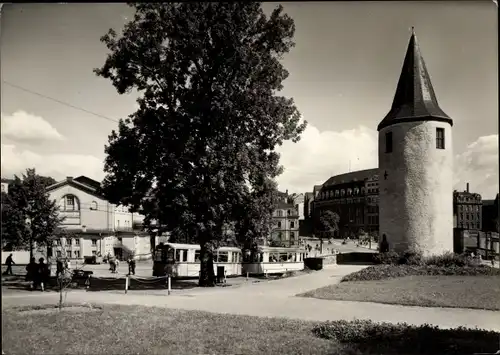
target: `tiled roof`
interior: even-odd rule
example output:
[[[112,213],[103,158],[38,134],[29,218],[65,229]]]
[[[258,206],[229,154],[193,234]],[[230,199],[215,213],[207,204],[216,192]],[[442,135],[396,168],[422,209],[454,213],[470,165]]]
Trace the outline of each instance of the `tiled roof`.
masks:
[[[437,100],[425,63],[421,54],[415,34],[413,33],[409,42],[401,73],[394,98],[391,110],[380,123],[378,126],[378,130],[393,124],[404,121],[434,120],[447,122],[452,124],[452,120],[439,106]]]
[[[355,181],[363,181],[373,176],[374,175],[378,174],[378,167],[373,169],[369,169],[357,171],[352,172],[334,176],[328,179],[323,185],[324,186],[335,185]]]

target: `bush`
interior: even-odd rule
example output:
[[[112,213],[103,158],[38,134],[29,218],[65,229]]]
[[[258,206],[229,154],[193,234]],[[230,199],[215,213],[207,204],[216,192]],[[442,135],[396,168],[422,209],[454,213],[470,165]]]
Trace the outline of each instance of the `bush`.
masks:
[[[496,352],[498,345],[498,333],[479,329],[469,329],[462,327],[451,329],[439,329],[438,327],[425,324],[421,326],[414,326],[403,323],[394,324],[390,323],[377,323],[367,320],[360,320],[350,321],[341,320],[322,323],[316,326],[313,330],[315,335],[322,338],[335,340],[341,343],[348,344],[355,346],[360,350],[366,350],[370,352],[376,350],[378,354],[385,350],[395,354],[458,354],[488,352]]]
[[[433,276],[444,275],[448,276],[452,275],[471,276],[476,276],[480,275],[489,276],[500,276],[500,269],[493,268],[481,265],[477,266],[465,266],[463,267],[457,266],[416,265],[375,265],[350,274],[343,277],[341,282],[362,281],[380,280],[399,277],[410,276]]]
[[[447,252],[441,255],[433,255],[435,256],[424,257],[422,253],[417,251],[408,250],[402,253],[399,253],[392,251],[385,253],[381,253],[374,255],[373,259],[376,264],[399,265],[430,265],[446,267],[456,266],[460,267],[469,266],[477,266],[481,263],[478,260],[464,254],[456,254],[451,252]]]
[[[383,253],[379,253],[374,255],[373,259],[376,264],[383,264],[396,265],[398,264],[400,259],[400,255],[397,253],[393,251],[388,251],[390,252]]]

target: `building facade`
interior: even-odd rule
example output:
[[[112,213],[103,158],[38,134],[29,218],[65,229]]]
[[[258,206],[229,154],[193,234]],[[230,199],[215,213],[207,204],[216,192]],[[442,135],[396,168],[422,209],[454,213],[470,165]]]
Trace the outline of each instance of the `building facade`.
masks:
[[[482,230],[485,232],[496,232],[496,233],[500,232],[499,223],[499,195],[497,194],[495,200],[483,200],[482,207]]]
[[[299,214],[292,197],[288,195],[288,191],[284,193],[280,192],[279,193],[278,201],[276,207],[273,213],[273,227],[269,244],[272,246],[299,246]]]
[[[1,181],[1,192],[4,193],[8,193],[9,185],[9,184],[13,182],[14,181],[10,179],[6,179],[2,178]]]
[[[83,176],[74,179],[70,176],[64,180],[50,186],[46,190],[59,207],[60,214],[64,219],[61,226],[64,232],[62,237],[55,240],[52,249],[47,251],[48,256],[61,256],[73,259],[82,259],[87,256],[98,256],[113,255],[119,258],[124,259],[132,255],[138,259],[146,259],[151,257],[150,250],[150,237],[138,229],[144,217],[135,213],[130,213],[124,206],[117,206],[108,202],[105,198],[98,193],[98,182]]]
[[[412,33],[391,109],[378,126],[379,138],[379,209],[380,235],[386,235],[391,249],[400,252],[410,249],[418,250],[427,255],[453,251],[453,216],[452,185],[453,177],[452,130],[453,120],[442,111],[438,104],[431,82],[414,33]]]
[[[348,173],[331,177],[323,184],[314,201],[314,233],[318,234],[321,228],[318,224],[319,217],[324,210],[329,210],[335,213],[339,216],[339,231],[334,235],[338,237],[354,237],[358,235],[362,232],[369,231],[376,232],[378,228],[378,204],[377,169],[367,169]]]
[[[467,183],[466,190],[461,192],[457,191],[453,191],[453,205],[454,227],[463,230],[482,231],[482,202],[481,195],[476,193],[471,193],[469,190],[469,183]]]

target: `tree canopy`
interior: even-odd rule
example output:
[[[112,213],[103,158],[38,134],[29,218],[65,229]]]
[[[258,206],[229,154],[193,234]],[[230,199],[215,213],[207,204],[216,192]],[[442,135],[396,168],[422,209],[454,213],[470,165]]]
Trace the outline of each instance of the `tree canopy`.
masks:
[[[9,186],[8,192],[2,196],[2,240],[4,245],[7,244],[14,248],[29,248],[32,253],[34,242],[39,246],[49,246],[54,236],[58,231],[63,218],[59,216],[59,209],[55,202],[51,200],[45,190],[47,178],[37,175],[34,169],[27,169],[26,174],[22,174],[22,178],[15,176],[13,181]]]
[[[328,210],[324,210],[320,212],[319,219],[321,229],[319,237],[323,239],[324,238],[329,239],[334,237],[334,233],[339,230],[339,225],[340,218],[338,214],[332,211]]]
[[[212,286],[215,279],[212,263],[212,251],[227,237],[228,225],[239,239],[248,242],[266,231],[265,222],[272,212],[274,180],[282,171],[275,147],[287,140],[298,141],[306,123],[300,123],[300,115],[292,99],[277,95],[288,73],[279,60],[293,47],[294,23],[279,5],[268,18],[258,2],[182,2],[178,3],[150,3],[130,4],[135,10],[134,18],[126,24],[120,36],[112,29],[100,39],[110,51],[103,66],[95,70],[97,75],[109,79],[121,95],[135,89],[139,94],[139,109],[119,123],[118,131],[113,131],[105,148],[106,158],[103,191],[110,201],[130,206],[133,211],[141,209],[144,214],[146,228],[154,220],[165,230],[175,230],[189,236],[201,245],[201,269],[200,286]]]

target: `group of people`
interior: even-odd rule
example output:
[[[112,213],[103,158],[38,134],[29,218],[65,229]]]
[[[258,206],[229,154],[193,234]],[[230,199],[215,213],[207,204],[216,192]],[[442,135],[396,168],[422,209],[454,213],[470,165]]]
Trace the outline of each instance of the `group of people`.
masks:
[[[108,255],[108,261],[110,266],[109,270],[113,273],[118,273],[117,269],[119,265],[119,259],[114,256]],[[127,260],[128,266],[128,274],[131,275],[135,275],[135,272],[136,262],[133,256],[129,256]]]
[[[29,264],[26,267],[26,281],[30,281],[30,290],[36,290],[40,285],[41,291],[44,291],[50,277],[50,270],[49,265],[45,263],[45,259],[42,257],[40,258],[38,263],[36,263],[36,258],[32,257]]]

